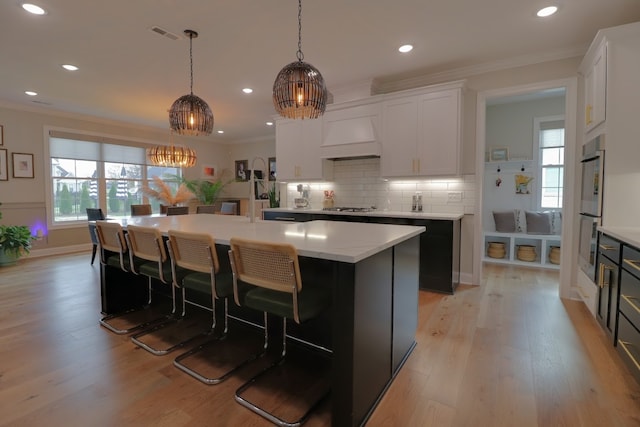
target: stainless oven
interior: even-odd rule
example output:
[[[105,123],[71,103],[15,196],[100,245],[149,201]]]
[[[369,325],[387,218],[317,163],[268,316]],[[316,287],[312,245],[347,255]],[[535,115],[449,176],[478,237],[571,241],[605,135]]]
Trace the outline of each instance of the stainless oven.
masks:
[[[602,212],[604,168],[604,136],[600,135],[586,143],[583,147],[581,187],[579,245],[578,255],[580,268],[584,271],[591,280],[595,281],[595,262],[597,234],[597,227],[601,224]]]

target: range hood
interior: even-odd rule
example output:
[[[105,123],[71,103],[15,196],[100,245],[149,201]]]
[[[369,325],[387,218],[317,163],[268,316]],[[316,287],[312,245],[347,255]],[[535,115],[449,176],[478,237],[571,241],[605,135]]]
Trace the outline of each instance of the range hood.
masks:
[[[339,159],[369,157],[379,157],[381,153],[381,147],[379,133],[379,125],[380,117],[378,104],[363,105],[326,112],[323,118],[323,136],[320,153],[322,158],[331,159]]]

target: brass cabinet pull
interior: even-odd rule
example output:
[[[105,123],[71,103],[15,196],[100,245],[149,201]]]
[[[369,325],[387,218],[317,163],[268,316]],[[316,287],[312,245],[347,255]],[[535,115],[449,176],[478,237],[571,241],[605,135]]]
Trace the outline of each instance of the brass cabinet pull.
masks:
[[[624,259],[624,263],[632,267],[636,270],[640,271],[640,267],[637,265],[635,264],[640,263],[640,261],[636,260]]]
[[[625,342],[625,341],[619,339],[618,342],[622,347],[625,352],[633,362],[636,368],[636,369],[640,371],[640,364],[634,357],[627,347],[627,345],[632,346],[633,346],[633,344],[629,342]]]
[[[604,283],[604,277],[605,271],[609,270],[609,271],[613,270],[613,268],[603,263],[600,263],[599,272],[599,281],[598,286],[603,289],[605,285],[609,287],[609,283]]]
[[[610,250],[614,250],[616,246],[604,244],[601,244],[599,245],[600,249],[608,251]]]
[[[293,221],[295,221],[295,218],[291,217],[275,217],[276,220]]]
[[[636,298],[626,296],[626,295],[621,294],[621,298],[623,299],[629,304],[639,313],[640,313],[640,307],[633,302],[634,298],[635,300]]]
[[[588,125],[592,123],[591,112],[593,110],[593,106],[591,105],[587,105],[586,108],[586,114],[585,120],[586,118],[586,124]]]

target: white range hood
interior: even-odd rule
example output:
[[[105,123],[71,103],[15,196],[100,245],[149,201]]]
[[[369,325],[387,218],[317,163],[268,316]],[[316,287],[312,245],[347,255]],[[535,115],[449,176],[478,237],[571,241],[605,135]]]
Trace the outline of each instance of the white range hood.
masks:
[[[326,112],[323,117],[323,135],[321,149],[321,157],[328,159],[341,159],[363,157],[379,157],[381,153],[380,134],[380,103],[375,103],[364,105],[346,106]]]

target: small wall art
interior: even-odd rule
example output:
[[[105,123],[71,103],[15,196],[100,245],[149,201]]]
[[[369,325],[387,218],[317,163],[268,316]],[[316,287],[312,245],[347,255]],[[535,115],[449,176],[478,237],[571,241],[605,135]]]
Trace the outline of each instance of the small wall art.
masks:
[[[8,169],[7,158],[8,154],[6,149],[0,149],[0,181],[7,181],[8,179]]]
[[[235,175],[236,181],[247,181],[249,176],[248,173],[248,160],[236,160],[235,163]]]
[[[274,157],[270,157],[268,158],[269,170],[269,181],[275,181],[276,179],[276,158]]]
[[[12,153],[12,169],[14,178],[34,178],[33,154],[21,153]]]
[[[3,125],[0,125],[0,146],[4,145],[4,140]]]
[[[515,176],[515,194],[530,194],[529,184],[534,178],[530,176],[517,174]]]
[[[490,152],[490,159],[492,162],[499,161],[509,161],[508,148],[504,147],[502,148],[492,148]]]
[[[213,165],[209,165],[207,164],[202,166],[202,178],[205,179],[214,179],[217,169],[217,167]]]

